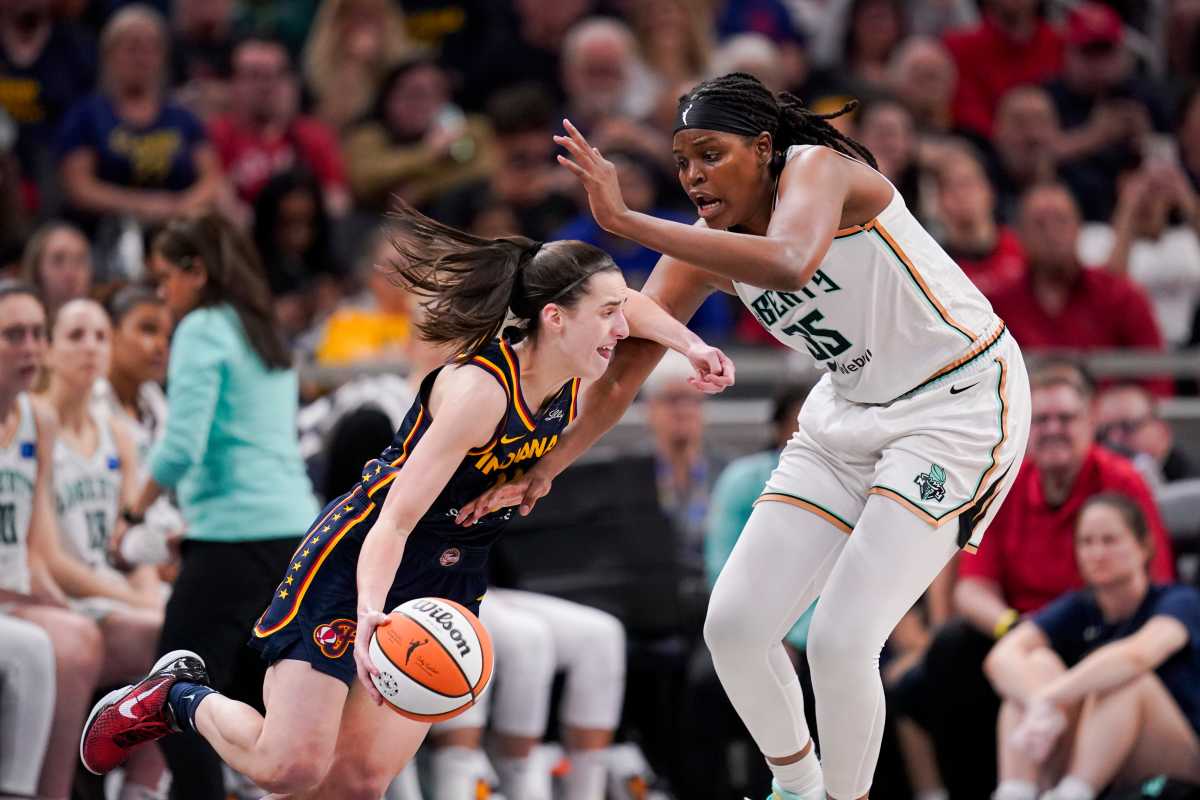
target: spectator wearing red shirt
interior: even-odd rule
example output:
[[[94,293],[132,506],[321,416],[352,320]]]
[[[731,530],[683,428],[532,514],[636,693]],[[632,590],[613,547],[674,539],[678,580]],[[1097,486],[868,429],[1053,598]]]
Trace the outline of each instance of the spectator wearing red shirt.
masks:
[[[1027,353],[1041,348],[1079,350],[1129,348],[1164,350],[1164,344],[1147,295],[1131,281],[1105,270],[1084,268],[1075,253],[1080,229],[1080,213],[1072,195],[1061,184],[1048,184],[1032,188],[1021,201],[1018,230],[1029,263],[1026,278],[991,297],[992,306]],[[1169,396],[1173,389],[1169,379],[1152,378],[1142,382],[1159,396]]]
[[[224,169],[235,189],[244,214],[263,187],[274,175],[302,166],[316,176],[322,187],[328,213],[338,217],[350,207],[343,164],[335,135],[323,122],[297,113],[297,85],[286,48],[280,43],[265,39],[246,39],[233,51],[230,111],[213,119],[210,125],[210,135]]]
[[[1056,75],[1062,67],[1063,43],[1060,33],[1039,17],[1037,0],[989,0],[982,22],[976,28],[947,34],[945,41],[957,65],[958,79],[953,106],[956,126],[987,138],[991,134],[994,112],[1001,97],[1013,87],[1028,83],[1040,83]]]
[[[982,664],[993,643],[1015,624],[1020,614],[1035,611],[1061,595],[1084,586],[1074,558],[1074,530],[1077,513],[1088,497],[1104,491],[1119,491],[1133,498],[1146,514],[1155,551],[1150,577],[1158,583],[1174,579],[1171,545],[1147,486],[1130,462],[1095,445],[1091,382],[1075,364],[1058,361],[1045,363],[1031,373],[1032,426],[1027,459],[976,555],[959,557],[954,602],[962,621],[949,623],[936,634],[923,663],[906,682],[896,706],[932,734],[946,771],[945,782],[953,797],[987,797],[995,786],[994,740],[999,701],[982,672]],[[970,716],[959,712],[970,707]]]
[[[968,149],[949,149],[937,165],[937,203],[942,232],[940,239],[943,247],[965,273],[988,298],[1023,279],[1026,271],[1025,251],[1015,233],[1007,227],[998,225],[995,218],[995,195],[981,162]]]

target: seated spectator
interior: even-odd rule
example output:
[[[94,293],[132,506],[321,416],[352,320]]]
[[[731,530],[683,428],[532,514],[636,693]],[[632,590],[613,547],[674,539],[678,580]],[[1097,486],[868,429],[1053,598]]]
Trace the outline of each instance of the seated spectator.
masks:
[[[701,0],[645,0],[630,4],[629,11],[631,25],[640,46],[641,58],[663,82],[665,86],[673,88],[682,82],[689,81],[693,84],[708,72],[715,40],[713,6]]]
[[[1158,159],[1145,161],[1139,169],[1125,173],[1118,181],[1119,199],[1111,223],[1091,223],[1083,226],[1078,245],[1079,259],[1086,265],[1104,266],[1113,274],[1129,278],[1146,291],[1152,303],[1156,321],[1168,345],[1178,347],[1187,343],[1200,294],[1200,200],[1184,173],[1174,164]]]
[[[27,393],[39,373],[45,344],[46,316],[33,288],[8,282],[0,284],[0,537],[5,543],[0,552],[0,601],[9,617],[34,625],[48,637],[53,651],[53,671],[39,676],[39,682],[53,683],[53,718],[40,771],[33,774],[37,784],[34,796],[59,799],[69,797],[78,756],[78,738],[100,674],[103,646],[99,629],[93,621],[68,609],[66,596],[47,570],[47,557],[58,552],[54,519],[53,461],[55,419],[48,409],[34,404]],[[19,737],[36,737],[35,727],[20,729]],[[5,785],[5,790],[17,790],[17,786]],[[5,738],[6,749],[13,741]]]
[[[907,22],[904,11],[904,4],[896,0],[853,0],[846,12],[848,16],[842,41],[840,64],[836,71],[844,73],[847,83],[868,90],[880,91],[886,86],[888,64],[895,50],[906,35],[905,27]]]
[[[1074,8],[1068,16],[1063,73],[1047,84],[1063,130],[1057,147],[1061,160],[1074,168],[1068,180],[1081,204],[1085,219],[1109,221],[1116,201],[1116,175],[1136,159],[1143,137],[1155,130],[1164,131],[1169,127],[1169,111],[1157,87],[1136,76],[1134,59],[1124,42],[1124,26],[1113,8],[1096,2],[1085,2]]]
[[[110,539],[116,530],[121,504],[134,493],[139,470],[135,446],[128,430],[118,420],[98,413],[92,402],[92,386],[107,373],[111,352],[111,327],[105,311],[94,301],[85,299],[70,301],[60,309],[53,323],[46,361],[50,379],[44,398],[59,421],[53,456],[57,516],[55,528],[61,553],[49,565],[51,574],[67,593],[71,608],[97,621],[104,641],[101,684],[118,685],[138,680],[155,661],[165,596],[164,588],[152,567],[141,567],[126,576],[109,565]],[[155,793],[166,766],[157,746],[136,750],[126,767],[126,782]]]
[[[920,171],[917,159],[917,138],[913,118],[904,105],[892,99],[881,99],[869,103],[858,113],[858,138],[875,156],[881,173],[890,180],[903,196],[907,206],[916,216],[923,216],[920,192]]]
[[[1186,0],[1172,0],[1166,4],[1165,15],[1160,26],[1160,39],[1166,63],[1164,73],[1188,85],[1195,86],[1200,74],[1200,46],[1200,5]]]
[[[329,0],[320,4],[308,34],[303,56],[303,75],[305,84],[314,96],[314,115],[337,131],[341,131],[368,112],[378,94],[386,74],[412,50],[412,45],[405,32],[403,16],[398,5],[386,0]]]
[[[267,181],[276,174],[295,168],[303,168],[318,177],[323,187],[327,211],[334,216],[341,216],[349,209],[349,197],[341,154],[335,133],[316,118],[299,114],[297,79],[292,69],[288,53],[282,44],[273,40],[250,38],[239,43],[232,53],[232,76],[229,111],[210,121],[209,133],[226,175],[241,202],[251,206]]]
[[[1044,81],[1056,75],[1062,68],[1063,41],[1059,33],[1041,17],[1038,0],[985,0],[983,20],[976,27],[948,33],[944,39],[956,63],[958,78],[953,107],[956,126],[987,140],[992,135],[993,115],[1002,97],[1016,86]]]
[[[70,207],[91,224],[103,217],[130,217],[143,224],[161,222],[177,214],[197,213],[213,204],[222,185],[220,166],[198,118],[165,97],[165,77],[168,37],[163,18],[147,6],[136,4],[124,7],[107,22],[101,37],[101,91],[73,106],[63,123],[59,145],[62,184]]]
[[[959,557],[953,604],[962,621],[949,623],[937,631],[922,664],[895,692],[893,708],[915,721],[933,736],[951,796],[986,797],[995,786],[992,744],[999,701],[979,669],[993,642],[1008,632],[1021,617],[1084,585],[1073,557],[1073,531],[1081,507],[1090,496],[1107,491],[1120,491],[1137,501],[1147,517],[1155,552],[1150,569],[1155,581],[1170,581],[1174,576],[1171,545],[1146,484],[1128,461],[1095,444],[1091,404],[1093,386],[1080,369],[1069,362],[1049,361],[1031,370],[1032,423],[1027,458],[976,554]],[[973,710],[968,718],[957,712],[966,706]]]
[[[1064,595],[1020,625],[996,645],[985,662],[985,671],[1003,701],[998,732],[1000,783],[993,800],[1092,800],[1111,783],[1130,788],[1158,775],[1200,782],[1200,593],[1188,586],[1152,583],[1146,569],[1155,549],[1141,507],[1123,494],[1107,493],[1094,496],[1081,508],[1074,540],[1075,558],[1087,588]]]
[[[56,21],[52,0],[10,0],[0,5],[0,106],[17,125],[16,151],[22,179],[30,189],[30,208],[52,213],[57,210],[53,145],[62,117],[77,101],[92,90],[95,82],[95,44],[68,23]]]
[[[1180,106],[1180,112],[1178,120],[1177,137],[1181,166],[1189,177],[1194,189],[1200,193],[1200,86],[1195,86],[1186,94]]]
[[[1027,256],[1028,272],[1023,280],[994,294],[990,299],[997,314],[1005,320],[1015,338],[1026,351],[1049,348],[1085,350],[1104,348],[1140,348],[1162,351],[1163,342],[1145,292],[1128,280],[1101,269],[1086,269],[1080,264],[1077,252],[1080,224],[1079,210],[1071,194],[1060,184],[1047,184],[1030,190],[1022,200],[1018,231]],[[1146,379],[1145,384],[1159,395],[1171,395],[1173,386],[1168,378]]]
[[[286,339],[293,342],[306,331],[314,318],[320,318],[332,311],[340,296],[337,279],[342,270],[336,262],[331,243],[331,225],[320,184],[314,175],[301,169],[281,173],[270,179],[259,194],[254,205],[254,242],[264,265],[268,282],[276,304],[277,320]]]
[[[788,89],[791,84],[787,79],[781,51],[768,37],[754,33],[742,33],[723,40],[714,53],[710,73],[711,77],[736,72],[743,72],[756,76],[771,92],[780,92]]]
[[[1124,383],[1111,386],[1100,392],[1095,404],[1098,441],[1116,451],[1131,458],[1153,488],[1165,483],[1200,476],[1200,472],[1185,453],[1175,442],[1172,427],[1159,416],[1157,399],[1141,385],[1134,383]]]
[[[170,64],[171,84],[175,89],[174,98],[201,119],[207,121],[226,110],[229,100],[230,58],[234,40],[236,11],[234,0],[175,0],[170,5],[171,13],[172,43]]]
[[[577,23],[565,37],[562,53],[562,84],[566,94],[565,116],[589,136],[596,130],[596,126],[607,118],[620,116],[638,119],[646,118],[653,108],[659,88],[657,82],[640,61],[637,50],[637,42],[629,28],[620,21],[604,18],[590,18]]]
[[[996,113],[988,169],[991,182],[997,194],[999,221],[1012,225],[1016,222],[1020,200],[1024,193],[1038,184],[1055,180],[1067,171],[1060,163],[1055,149],[1061,133],[1056,111],[1049,95],[1044,89],[1034,86],[1020,86],[1003,95]]]
[[[323,325],[315,353],[317,362],[326,365],[352,364],[357,362],[392,360],[403,361],[410,340],[414,338],[411,319],[412,295],[401,286],[394,284],[383,268],[396,256],[388,228],[380,227],[370,238],[359,260],[356,278],[363,289],[362,293],[344,300]]]
[[[995,216],[995,193],[980,162],[968,149],[949,150],[935,168],[938,217],[941,227],[940,244],[982,292],[989,297],[1024,278],[1026,271],[1025,253],[1017,236],[1009,227],[997,224]]]
[[[495,167],[489,178],[478,180],[447,193],[432,205],[431,216],[445,223],[465,229],[472,226],[481,211],[498,206],[510,208],[520,225],[516,233],[544,241],[581,210],[574,200],[576,187],[572,176],[555,163],[556,148],[551,137],[560,130],[561,122],[555,115],[555,106],[552,98],[534,84],[499,91],[489,100],[487,112],[495,134]]]
[[[88,240],[78,228],[66,222],[52,221],[41,226],[28,241],[22,260],[22,279],[38,290],[49,315],[53,317],[61,306],[68,301],[89,296],[93,282],[93,264]]]
[[[445,193],[488,174],[492,163],[492,137],[486,120],[476,115],[465,116],[451,102],[448,81],[442,69],[431,59],[419,56],[400,63],[383,79],[375,106],[368,119],[351,130],[345,138],[345,154],[351,190],[360,210],[386,211],[390,196],[397,194],[413,206],[426,206]]]
[[[957,77],[955,63],[946,47],[936,39],[924,37],[909,37],[897,47],[890,62],[886,81],[887,89],[903,103],[913,117],[918,131],[925,134],[948,134],[954,125],[952,106]]]

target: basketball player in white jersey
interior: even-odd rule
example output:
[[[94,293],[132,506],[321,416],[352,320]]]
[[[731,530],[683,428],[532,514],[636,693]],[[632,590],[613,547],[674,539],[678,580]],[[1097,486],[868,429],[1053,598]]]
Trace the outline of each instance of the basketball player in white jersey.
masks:
[[[776,97],[752,76],[737,73],[702,82],[680,100],[673,144],[679,179],[700,213],[693,227],[629,211],[622,198],[614,167],[567,121],[559,161],[582,181],[596,221],[608,231],[664,254],[644,291],[680,319],[687,319],[713,290],[736,294],[773,336],[827,370],[801,410],[798,432],[787,446],[713,591],[704,632],[723,686],[773,770],[773,797],[848,800],[868,795],[885,722],[877,655],[891,630],[959,549],[974,550],[1016,476],[1029,430],[1029,389],[1021,352],[985,299],[914,218],[896,189],[875,169],[872,154],[785,93]],[[519,501],[525,514],[558,472],[619,418],[662,351],[637,341],[621,347],[610,371],[583,397],[587,413],[520,485],[484,497],[480,510]],[[780,640],[818,595],[807,645],[823,747],[818,765],[803,714],[801,689]],[[458,518],[470,525],[475,510]]]
[[[54,418],[48,409],[36,408],[27,393],[38,374],[45,345],[45,312],[32,287],[0,282],[0,624],[4,629],[5,650],[21,648],[26,640],[48,639],[52,653],[52,671],[34,674],[6,669],[0,738],[0,791],[20,792],[51,800],[64,800],[69,796],[77,758],[77,737],[98,678],[102,653],[100,633],[94,622],[67,609],[65,596],[47,573],[45,554],[55,543],[45,541],[54,534],[51,459],[40,454],[53,452]],[[6,701],[11,693],[24,702],[13,707]],[[9,629],[22,628],[10,639]]]
[[[72,608],[98,621],[104,641],[104,658],[100,682],[108,686],[141,676],[155,660],[165,598],[163,587],[153,567],[138,567],[127,575],[116,570],[108,561],[109,540],[116,527],[122,496],[128,501],[137,484],[138,462],[131,434],[121,422],[96,410],[92,393],[94,382],[107,373],[111,356],[111,327],[105,310],[91,299],[76,299],[63,305],[54,318],[46,361],[50,378],[45,394],[38,398],[50,404],[59,422],[53,455],[53,474],[59,538],[63,557],[51,574],[61,574],[63,562],[86,566],[98,579],[88,586],[66,586]],[[165,762],[157,746],[136,750],[126,767],[127,795],[140,799],[158,796],[159,783],[165,771]]]

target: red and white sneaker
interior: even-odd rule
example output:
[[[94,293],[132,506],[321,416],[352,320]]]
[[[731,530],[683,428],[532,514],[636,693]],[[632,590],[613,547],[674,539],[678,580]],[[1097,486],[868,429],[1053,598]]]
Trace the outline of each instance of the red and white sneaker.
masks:
[[[93,708],[84,727],[80,744],[80,756],[83,764],[92,774],[103,775],[124,763],[134,748],[181,730],[167,701],[170,688],[179,680],[207,685],[209,678],[202,658],[191,650],[175,650],[161,657],[143,680],[136,684],[112,691],[101,699]]]

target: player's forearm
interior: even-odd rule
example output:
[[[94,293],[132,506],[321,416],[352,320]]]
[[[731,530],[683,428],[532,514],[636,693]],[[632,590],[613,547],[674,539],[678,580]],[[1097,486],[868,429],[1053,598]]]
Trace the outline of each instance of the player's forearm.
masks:
[[[703,340],[686,326],[661,307],[653,300],[637,291],[630,290],[625,308],[625,314],[630,330],[630,336],[651,341],[681,353],[686,353],[689,348],[703,344]]]
[[[356,573],[358,596],[358,610],[360,614],[367,610],[382,611],[389,591],[401,562],[408,534],[408,530],[400,530],[385,522],[381,515],[365,538],[359,556]]]
[[[615,234],[630,239],[656,251],[731,279],[766,289],[793,291],[802,288],[811,278],[819,264],[821,254],[812,248],[788,240],[693,226],[654,217],[638,212],[629,212],[616,227]]]

